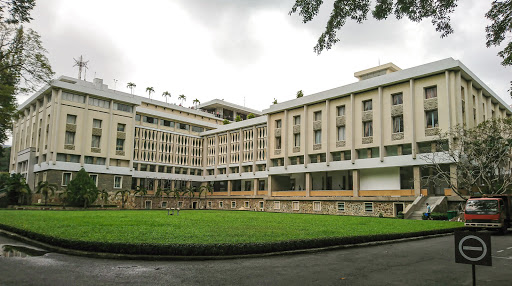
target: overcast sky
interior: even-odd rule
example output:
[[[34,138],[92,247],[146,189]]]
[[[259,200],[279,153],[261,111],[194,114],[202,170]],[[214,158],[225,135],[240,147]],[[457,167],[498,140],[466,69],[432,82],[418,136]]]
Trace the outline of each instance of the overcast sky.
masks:
[[[512,68],[501,67],[497,53],[501,48],[485,48],[485,27],[488,23],[484,16],[492,1],[461,1],[451,20],[455,33],[442,40],[430,22],[414,23],[407,20],[367,21],[361,25],[350,22],[337,34],[341,40],[333,49],[317,55],[312,51],[318,37],[322,33],[332,6],[332,1],[325,1],[321,12],[313,22],[304,25],[297,15],[289,16],[288,12],[294,4],[294,0],[173,0],[96,0],[80,1],[58,0],[38,0],[33,15],[32,27],[39,32],[48,51],[51,64],[57,75],[77,76],[78,71],[73,60],[81,55],[90,62],[86,80],[91,81],[96,75],[113,89],[117,79],[116,89],[127,92],[126,84],[131,81],[137,85],[136,94],[146,96],[145,89],[151,85],[156,91],[152,98],[163,100],[162,92],[169,91],[172,95],[170,102],[178,103],[177,96],[183,93],[187,98],[185,106],[192,106],[192,100],[197,98],[202,102],[217,98],[260,110],[267,108],[275,98],[280,102],[294,98],[297,91],[302,89],[306,95],[354,82],[353,72],[390,62],[403,69],[450,57],[460,60],[492,89],[507,102],[511,102],[507,92],[512,78]]]

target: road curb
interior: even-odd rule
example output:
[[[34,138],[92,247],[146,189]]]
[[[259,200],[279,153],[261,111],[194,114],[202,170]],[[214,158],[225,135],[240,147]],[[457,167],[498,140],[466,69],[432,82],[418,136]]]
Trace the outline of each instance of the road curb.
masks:
[[[454,231],[450,232],[412,237],[388,240],[370,242],[353,244],[339,245],[325,247],[273,252],[256,254],[236,255],[214,256],[186,256],[156,255],[142,255],[126,254],[99,252],[91,252],[65,248],[52,245],[28,238],[15,233],[0,229],[0,233],[9,238],[19,241],[57,253],[78,256],[88,257],[92,258],[130,260],[173,261],[193,261],[216,260],[224,260],[248,258],[255,258],[277,256],[315,253],[348,248],[367,247],[388,244],[411,241],[446,236],[453,235]]]

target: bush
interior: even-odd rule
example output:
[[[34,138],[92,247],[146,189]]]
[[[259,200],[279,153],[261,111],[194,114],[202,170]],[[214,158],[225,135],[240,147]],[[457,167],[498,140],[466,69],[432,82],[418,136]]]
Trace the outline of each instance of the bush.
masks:
[[[95,202],[98,196],[99,192],[94,182],[90,177],[86,171],[82,168],[77,174],[76,177],[69,182],[67,189],[69,193],[68,197],[69,205],[74,206],[82,206],[85,208]]]
[[[446,213],[434,213],[436,212],[432,213],[431,212],[430,216],[432,220],[448,220],[448,217]]]

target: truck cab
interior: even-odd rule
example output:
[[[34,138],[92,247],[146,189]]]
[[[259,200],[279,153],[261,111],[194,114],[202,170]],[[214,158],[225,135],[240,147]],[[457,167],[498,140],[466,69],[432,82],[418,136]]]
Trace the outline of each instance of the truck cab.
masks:
[[[506,197],[483,197],[481,198],[471,198],[467,201],[464,215],[465,221],[465,225],[469,227],[481,228],[498,230],[505,232],[510,225],[510,200]]]

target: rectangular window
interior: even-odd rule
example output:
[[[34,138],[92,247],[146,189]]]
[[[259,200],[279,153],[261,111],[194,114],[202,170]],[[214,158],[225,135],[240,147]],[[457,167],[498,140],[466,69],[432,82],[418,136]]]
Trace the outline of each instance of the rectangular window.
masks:
[[[300,125],[301,123],[301,119],[299,114],[298,116],[294,116],[293,119],[294,121],[294,125]]]
[[[91,174],[89,175],[90,177],[93,181],[96,187],[98,186],[98,175],[96,174]]]
[[[274,208],[275,210],[279,210],[280,208],[280,201],[274,201]]]
[[[138,122],[142,121],[141,120],[141,115],[137,114],[136,113],[135,120]]]
[[[337,135],[338,141],[344,141],[346,140],[345,135],[345,126],[339,126],[337,130]]]
[[[132,113],[133,109],[132,106],[115,102],[114,103],[114,109],[117,110]],[[141,119],[137,120],[140,121],[140,120]]]
[[[121,176],[114,176],[114,188],[118,188],[116,189],[122,188],[122,181],[123,177]]]
[[[196,132],[203,132],[204,130],[204,128],[202,127],[195,126],[191,126],[191,131]]]
[[[236,208],[236,201],[231,201],[231,208]]]
[[[105,158],[97,157],[96,159],[96,163],[94,164],[99,165],[105,165],[106,160]]]
[[[102,124],[102,120],[97,119],[93,119],[93,128],[100,128],[101,130],[102,126],[101,128]]]
[[[110,102],[108,101],[95,98],[89,97],[89,105],[91,105],[100,107],[108,109],[110,108]]]
[[[276,127],[274,128],[281,128],[282,122],[281,120],[277,120],[275,121]]]
[[[68,114],[67,117],[66,122],[67,124],[71,124],[76,125],[76,120],[77,116],[75,115]]]
[[[427,111],[426,114],[426,128],[431,128],[438,127],[438,111],[436,110],[432,110],[434,111]]]
[[[244,201],[244,208],[247,208],[245,209],[249,208],[249,201]]]
[[[367,101],[363,101],[363,111],[371,111],[372,109],[372,100],[365,100]]]
[[[223,208],[223,203],[221,200],[219,203],[219,208]]]
[[[338,202],[337,205],[337,210],[340,211],[345,211],[345,202]]]
[[[67,131],[65,133],[65,144],[68,145],[74,145],[75,136],[75,132],[71,132]]]
[[[313,210],[316,211],[321,211],[321,203],[320,201],[316,201],[314,202],[313,203]]]
[[[299,209],[299,201],[293,201],[292,204],[292,210],[298,211]]]
[[[101,136],[99,136],[93,135],[92,138],[91,147],[94,148],[99,148],[100,146],[100,142]]]
[[[172,121],[164,120],[162,119],[160,123],[162,125],[168,127],[174,127],[175,125],[176,124]]]
[[[345,114],[345,105],[340,105],[342,106],[338,106],[337,109],[337,116],[344,116]]]
[[[281,137],[278,137],[276,138],[275,139],[276,144],[275,142],[275,148],[276,150],[280,150],[281,148]]]
[[[322,113],[321,111],[317,111],[315,112],[314,113],[314,121],[321,121],[322,119]]]
[[[212,206],[212,201],[208,201],[207,204],[208,208],[210,208],[211,210]]]
[[[80,103],[85,103],[85,96],[80,95],[67,92],[62,92],[62,99],[68,101],[69,101]]]
[[[321,138],[322,140],[321,136],[322,138],[321,130],[318,130],[314,131],[314,140],[315,144],[321,144]]]
[[[120,132],[125,132],[126,126],[126,124],[124,124],[118,123],[117,127],[117,131]]]
[[[402,93],[398,93],[396,94],[392,94],[392,105],[399,105],[403,104],[403,95]]]
[[[399,116],[396,116],[392,118],[393,122],[393,133],[399,133],[404,132],[404,128],[403,115]]]
[[[116,151],[123,151],[124,149],[124,147],[125,139],[123,139],[117,138],[116,143]]]
[[[178,123],[178,128],[182,130],[189,130],[189,125],[187,124],[182,123]]]
[[[85,156],[84,159],[84,163],[87,164],[93,164],[94,160],[94,157],[90,156]]]
[[[425,99],[436,98],[437,98],[437,87],[435,86],[433,87],[431,87],[425,88]]]
[[[161,208],[167,208],[167,201],[162,201],[161,204]]]
[[[179,201],[178,204],[178,208],[182,208],[183,206],[183,201]]]
[[[153,118],[154,117],[143,116],[143,122],[145,122],[151,124],[155,124],[157,123],[157,119]]]
[[[365,202],[364,205],[365,212],[373,212],[373,203],[371,202]]]
[[[294,147],[300,147],[300,133],[296,134],[294,134]]]
[[[62,180],[61,185],[63,186],[67,186],[71,180],[72,178],[72,173],[66,172],[62,174]]]
[[[369,137],[373,136],[373,123],[372,121],[368,121],[363,123],[363,137]]]

